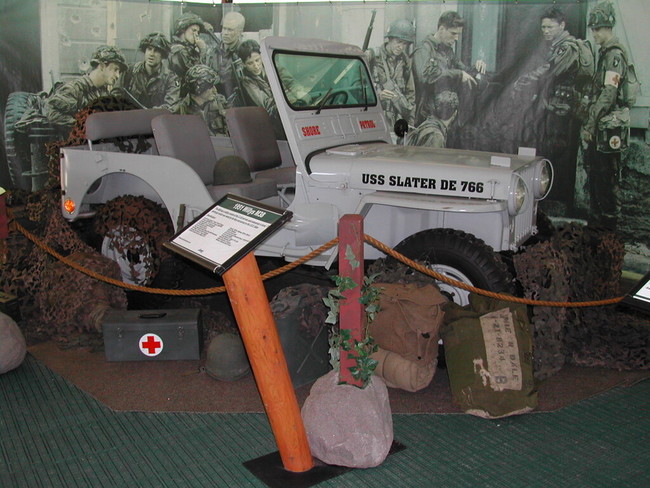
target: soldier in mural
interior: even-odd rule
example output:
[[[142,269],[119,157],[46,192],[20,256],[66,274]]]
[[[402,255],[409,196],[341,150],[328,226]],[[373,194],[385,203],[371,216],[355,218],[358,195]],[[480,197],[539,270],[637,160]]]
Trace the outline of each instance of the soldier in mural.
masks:
[[[128,97],[133,98],[140,105],[146,108],[169,108],[177,102],[180,94],[180,82],[177,76],[164,66],[163,61],[169,55],[171,44],[165,35],[159,32],[149,34],[142,39],[138,47],[144,54],[144,60],[136,63],[127,70],[120,80],[119,87],[126,91]]]
[[[434,101],[434,113],[428,116],[423,123],[418,126],[415,130],[408,132],[406,139],[406,145],[433,147],[434,148],[443,148],[447,146],[447,142],[448,128],[454,120],[458,112],[458,97],[456,93],[452,91],[446,90],[436,94]]]
[[[620,202],[619,195],[621,164],[621,150],[626,147],[630,121],[627,95],[622,88],[628,74],[627,52],[612,31],[616,21],[612,3],[604,2],[595,6],[589,14],[588,25],[599,48],[597,65],[589,97],[588,116],[581,132],[583,143],[586,147],[584,159],[587,172],[590,206],[590,220],[615,230],[620,213]]]
[[[110,95],[111,89],[117,82],[121,74],[127,70],[126,60],[118,48],[104,45],[97,48],[90,61],[91,71],[80,77],[67,82],[61,86],[44,102],[44,114],[50,124],[69,132],[75,122],[74,115],[98,98]]]
[[[202,58],[205,54],[207,47],[206,43],[199,35],[205,31],[204,22],[199,16],[191,12],[188,12],[181,15],[176,21],[174,27],[174,36],[168,60],[169,67],[181,80],[190,67],[200,63]]]
[[[269,82],[265,72],[261,57],[259,43],[254,40],[245,40],[241,44],[238,50],[238,55],[243,64],[243,70],[241,79],[242,97],[243,104],[247,106],[256,106],[263,107],[269,114],[273,123],[275,133],[278,139],[286,139]]]
[[[372,78],[390,127],[399,119],[406,119],[410,126],[414,124],[415,108],[415,87],[413,79],[411,58],[408,51],[415,39],[415,29],[412,23],[405,19],[394,21],[388,28],[383,45],[368,50],[368,60]]]
[[[223,16],[221,38],[219,43],[214,44],[208,51],[205,57],[204,62],[218,73],[221,81],[220,82],[219,91],[226,96],[229,106],[237,106],[242,104],[240,81],[242,74],[242,63],[239,57],[238,52],[242,39],[242,35],[245,24],[245,18],[241,13],[232,11]]]
[[[436,32],[427,36],[422,43],[418,46],[413,55],[413,70],[416,94],[416,101],[415,124],[419,125],[430,115],[434,113],[434,100],[436,94],[446,90],[456,92],[461,102],[464,95],[477,87],[477,75],[486,74],[486,63],[481,60],[477,60],[473,68],[467,67],[458,57],[454,51],[454,46],[462,33],[465,23],[464,19],[455,11],[446,11],[440,16]]]
[[[172,108],[172,112],[185,115],[190,114],[197,114],[202,116],[206,123],[211,134],[214,135],[227,133],[225,118],[226,100],[224,96],[218,93],[216,86],[219,82],[219,76],[214,70],[207,66],[200,64],[190,67],[181,82],[180,94],[182,99]]]
[[[527,109],[519,127],[519,143],[524,146],[537,147],[538,152],[551,160],[555,170],[555,180],[549,199],[564,202],[567,211],[571,211],[576,179],[576,159],[578,150],[580,122],[577,117],[579,105],[593,76],[594,70],[594,61],[591,46],[587,41],[577,39],[566,30],[566,17],[563,11],[553,6],[541,14],[541,29],[545,42],[549,43],[549,49],[544,64],[518,78],[514,84],[516,106]]]

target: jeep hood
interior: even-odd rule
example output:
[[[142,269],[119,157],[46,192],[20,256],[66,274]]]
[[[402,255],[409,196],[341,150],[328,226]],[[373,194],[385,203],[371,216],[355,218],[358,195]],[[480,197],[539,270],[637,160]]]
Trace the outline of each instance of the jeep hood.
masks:
[[[309,175],[315,182],[343,184],[352,189],[378,190],[493,199],[507,199],[509,188],[518,178],[512,174],[521,171],[526,167],[532,167],[543,158],[465,150],[439,149],[410,146],[381,143],[349,144],[328,149],[312,156],[307,163]]]

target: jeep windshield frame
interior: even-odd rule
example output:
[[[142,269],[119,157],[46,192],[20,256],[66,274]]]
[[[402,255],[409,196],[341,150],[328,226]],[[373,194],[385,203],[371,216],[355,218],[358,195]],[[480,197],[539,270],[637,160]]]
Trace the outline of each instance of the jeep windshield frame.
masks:
[[[332,108],[363,108],[377,106],[377,97],[367,67],[361,57],[277,50],[273,54],[273,64],[286,102],[290,108],[296,111],[317,110]]]

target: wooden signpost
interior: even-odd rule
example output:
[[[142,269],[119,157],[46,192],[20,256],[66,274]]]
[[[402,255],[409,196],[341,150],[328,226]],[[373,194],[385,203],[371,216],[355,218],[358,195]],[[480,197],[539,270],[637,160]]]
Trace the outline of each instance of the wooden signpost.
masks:
[[[233,195],[227,195],[172,238],[167,247],[221,275],[225,285],[267,415],[276,441],[284,468],[288,471],[298,473],[309,471],[314,465],[299,407],[280,340],[258,266],[252,251],[256,245],[270,235],[292,216],[290,212],[265,205],[258,202]]]
[[[257,384],[279,451],[285,469],[294,472],[302,472],[310,470],[314,466],[302,418],[282,347],[268,299],[254,255],[251,251],[234,266],[223,274],[223,279],[241,334]]]

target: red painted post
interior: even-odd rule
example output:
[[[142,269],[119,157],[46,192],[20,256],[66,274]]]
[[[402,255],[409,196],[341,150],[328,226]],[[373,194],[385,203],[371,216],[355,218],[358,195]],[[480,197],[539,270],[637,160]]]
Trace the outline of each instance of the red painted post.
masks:
[[[293,472],[304,472],[313,468],[313,461],[299,407],[274,319],[256,260],[252,251],[222,275],[223,279],[257,384],[279,451],[284,468]]]
[[[351,342],[353,347],[355,339],[360,342],[363,338],[364,310],[360,300],[364,274],[364,255],[363,251],[364,241],[363,220],[362,216],[354,214],[347,214],[340,219],[338,228],[339,240],[339,255],[338,259],[339,273],[340,277],[349,277],[359,285],[343,293],[344,299],[340,302],[339,317],[340,328],[350,330]],[[355,354],[341,349],[340,354],[340,372],[339,381],[362,388],[362,380],[353,378],[349,368],[356,365]]]

